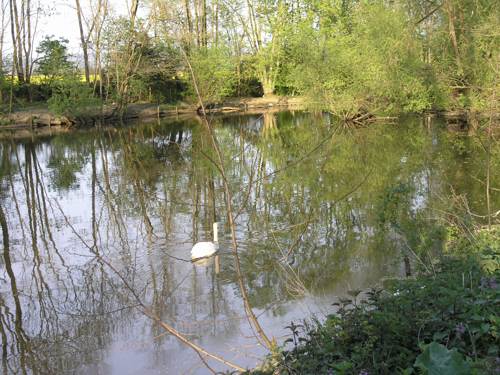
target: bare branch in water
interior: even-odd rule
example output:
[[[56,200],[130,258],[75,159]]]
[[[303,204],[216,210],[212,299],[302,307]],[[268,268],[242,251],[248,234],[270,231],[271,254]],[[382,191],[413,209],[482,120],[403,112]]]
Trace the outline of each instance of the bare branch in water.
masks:
[[[211,353],[191,341],[170,325],[166,323],[145,304],[135,290],[121,273],[115,268],[113,264],[100,255],[96,248],[97,247],[90,246],[80,235],[69,221],[57,200],[56,203],[67,224],[83,245],[89,249],[100,262],[108,267],[121,281],[125,287],[132,295],[136,301],[138,310],[144,315],[159,325],[169,333],[174,336],[180,341],[197,352],[196,353],[200,356],[204,356],[215,360],[227,366],[242,372],[245,372],[244,368],[229,361],[217,355]],[[206,366],[212,371],[214,371],[207,366]]]
[[[250,321],[251,325],[257,332],[267,348],[271,350],[274,346],[274,341],[270,340],[262,328],[250,305],[241,270],[236,233],[235,216],[232,207],[232,194],[229,186],[229,182],[226,176],[222,153],[217,139],[210,123],[206,116],[205,106],[203,102],[192,66],[186,53],[182,50],[193,81],[193,85],[202,110],[201,115],[202,121],[208,132],[217,157],[215,161],[211,158],[208,159],[213,163],[220,173],[222,180],[224,189],[226,205],[231,233],[234,261],[237,274],[239,287],[241,292],[244,303],[246,313]]]

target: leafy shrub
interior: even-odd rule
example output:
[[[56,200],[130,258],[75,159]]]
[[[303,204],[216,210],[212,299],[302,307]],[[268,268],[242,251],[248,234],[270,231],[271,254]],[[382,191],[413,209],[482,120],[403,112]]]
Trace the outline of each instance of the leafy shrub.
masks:
[[[413,26],[406,23],[404,12],[393,8],[382,2],[361,2],[349,11],[348,22],[336,22],[329,26],[318,30],[309,26],[301,26],[290,41],[292,52],[287,72],[289,84],[312,100],[321,102],[335,113],[342,115],[351,115],[366,111],[375,113],[420,112],[431,109],[441,96],[440,87],[434,84],[433,72],[422,61],[418,53],[420,48],[419,43],[413,36]]]
[[[486,273],[493,273],[500,268],[500,226],[493,226],[491,229],[483,228],[476,231],[469,236],[457,235],[458,232],[453,230],[455,228],[450,228],[449,233],[449,242],[447,248],[448,251],[455,254],[467,255],[474,254],[478,256],[479,262]]]
[[[236,82],[236,65],[230,55],[229,50],[222,48],[217,48],[213,47],[198,50],[192,53],[190,57],[190,61],[196,81],[202,100],[208,103],[212,102],[217,102],[226,97],[233,95]],[[194,87],[192,78],[190,72],[188,77],[191,87],[191,95],[197,99],[196,91]]]
[[[40,43],[39,47],[37,49],[37,53],[41,56],[37,64],[37,71],[41,76],[44,82],[50,86],[54,82],[60,77],[63,77],[71,73],[76,70],[76,65],[70,61],[71,57],[68,52],[67,45],[69,41],[63,38],[55,39],[52,37],[46,36]]]
[[[61,80],[53,85],[51,98],[47,100],[49,110],[56,114],[65,114],[78,115],[90,107],[97,105],[99,101],[96,97],[93,96],[93,92],[91,87],[74,79],[69,78]]]
[[[498,267],[492,274],[486,274],[477,261],[469,259],[444,259],[436,275],[387,282],[385,291],[373,290],[368,293],[366,300],[360,303],[347,299],[339,302],[337,313],[330,315],[323,324],[305,325],[304,332],[298,337],[297,328],[293,331],[294,340],[292,349],[283,351],[274,364],[256,373],[309,374],[374,374],[417,373],[417,367],[422,373],[435,374],[466,374],[470,373],[485,374],[498,370],[498,362],[500,326],[500,290],[497,283],[500,275]]]

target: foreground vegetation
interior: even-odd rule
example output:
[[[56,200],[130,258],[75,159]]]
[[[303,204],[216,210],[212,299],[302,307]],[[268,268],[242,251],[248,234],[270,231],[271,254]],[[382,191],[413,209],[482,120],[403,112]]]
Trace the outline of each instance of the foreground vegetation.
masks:
[[[383,290],[374,289],[361,296],[360,291],[353,291],[351,299],[341,299],[337,306],[337,312],[327,317],[326,321],[291,325],[290,349],[270,358],[263,369],[254,373],[311,374],[410,374],[414,373],[435,374],[491,374],[500,372],[499,352],[500,326],[500,228],[490,230],[484,229],[477,234],[474,244],[463,238],[454,240],[450,249],[454,255],[442,258],[432,271],[411,279],[387,281]]]
[[[496,0],[395,1],[321,0],[239,0],[228,2],[205,0],[132,0],[127,15],[115,13],[108,0],[75,1],[82,57],[78,59],[68,53],[68,40],[47,36],[36,47],[32,43],[43,36],[43,30],[28,27],[39,17],[44,17],[44,6],[35,7],[31,2],[2,0],[3,30],[11,29],[12,54],[0,53],[0,93],[5,112],[36,102],[48,102],[51,110],[60,114],[84,111],[86,107],[113,103],[118,113],[123,113],[129,103],[143,101],[158,103],[198,100],[193,84],[196,80],[203,101],[212,103],[239,96],[299,95],[308,99],[309,105],[328,110],[343,118],[355,118],[366,113],[418,112],[438,109],[497,112],[500,65],[500,15]],[[7,32],[0,35],[7,40]]]

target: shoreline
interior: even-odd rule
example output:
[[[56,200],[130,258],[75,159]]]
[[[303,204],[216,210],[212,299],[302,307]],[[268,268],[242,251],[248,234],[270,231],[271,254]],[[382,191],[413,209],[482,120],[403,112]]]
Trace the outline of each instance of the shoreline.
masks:
[[[46,108],[29,108],[16,111],[0,118],[7,125],[0,125],[0,134],[6,132],[23,132],[35,133],[43,129],[49,129],[53,132],[63,132],[73,128],[85,128],[119,122],[128,122],[136,120],[146,120],[158,118],[170,118],[182,116],[199,116],[199,106],[192,104],[171,105],[148,103],[134,103],[129,105],[123,119],[116,115],[112,106],[105,106],[102,111],[96,108],[92,108],[84,115],[57,115],[52,113]],[[304,109],[304,99],[299,97],[268,97],[266,98],[240,98],[230,99],[219,105],[209,105],[205,113],[209,114],[249,113],[253,111],[275,109]]]
[[[5,116],[0,116],[0,122],[9,123],[5,125],[0,125],[0,138],[23,138],[35,135],[52,135],[69,132],[79,129],[87,129],[99,126],[111,126],[117,123],[132,123],[136,121],[151,121],[157,119],[181,119],[197,117],[201,115],[201,108],[194,104],[182,103],[178,105],[146,103],[132,103],[127,107],[127,111],[122,119],[117,116],[113,107],[108,105],[103,107],[102,114],[100,108],[90,108],[86,114],[74,116],[57,115],[52,113],[46,108],[37,107],[22,109]],[[220,104],[207,104],[206,109],[206,115],[253,114],[258,114],[264,111],[277,112],[285,110],[303,110],[307,108],[306,98],[300,97],[289,97],[272,96],[268,97],[230,98]],[[490,114],[460,110],[435,110],[422,113],[423,116],[435,116],[445,118],[451,127],[457,129],[466,129],[469,123],[474,127],[481,118],[489,118]],[[394,120],[399,117],[387,117],[369,116],[370,121]],[[495,114],[493,118],[499,118],[500,114]]]

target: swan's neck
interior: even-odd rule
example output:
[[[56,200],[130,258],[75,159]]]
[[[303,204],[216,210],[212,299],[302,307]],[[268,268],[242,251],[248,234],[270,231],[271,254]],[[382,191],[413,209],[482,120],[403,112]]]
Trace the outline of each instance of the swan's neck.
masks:
[[[213,225],[213,239],[214,243],[218,243],[218,222],[214,222]]]

